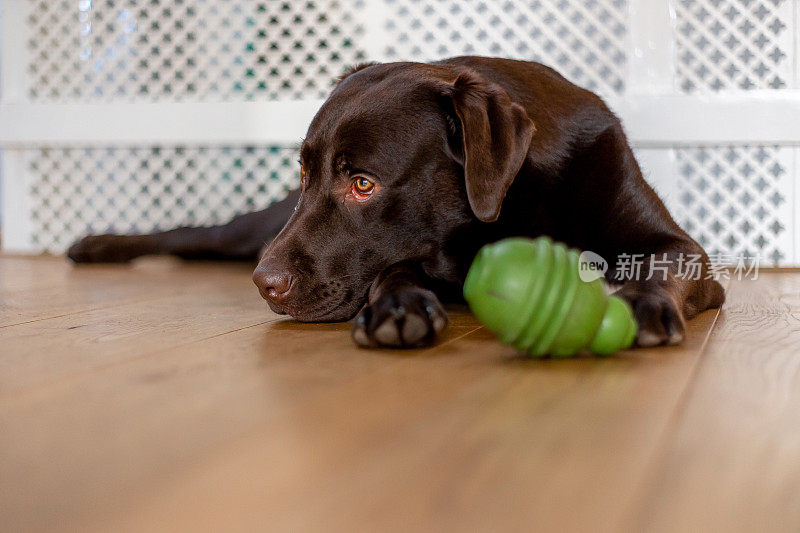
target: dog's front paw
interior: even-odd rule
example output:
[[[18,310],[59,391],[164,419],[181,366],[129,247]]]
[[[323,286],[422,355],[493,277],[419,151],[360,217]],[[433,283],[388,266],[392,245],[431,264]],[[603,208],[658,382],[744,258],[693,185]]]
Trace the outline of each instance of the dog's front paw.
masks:
[[[682,342],[685,336],[685,324],[683,315],[673,297],[666,290],[659,288],[655,289],[635,287],[624,287],[617,293],[631,305],[638,327],[636,342],[638,346],[647,347],[666,344],[670,345]]]
[[[437,297],[430,291],[421,288],[413,287],[380,296],[372,303],[365,306],[355,319],[352,330],[353,339],[360,347],[410,348],[423,346],[433,342],[435,338],[447,325],[448,317]]]

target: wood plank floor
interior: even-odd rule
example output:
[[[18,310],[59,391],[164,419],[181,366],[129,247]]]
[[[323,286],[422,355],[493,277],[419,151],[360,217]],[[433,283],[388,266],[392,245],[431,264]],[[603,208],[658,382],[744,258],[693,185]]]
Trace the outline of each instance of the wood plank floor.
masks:
[[[698,531],[800,531],[800,272],[762,272],[759,280],[730,281],[728,302],[721,312],[708,312],[691,322],[688,340],[680,347],[628,351],[613,357],[530,362],[497,343],[463,308],[452,308],[452,325],[439,345],[415,352],[365,351],[351,345],[347,324],[303,325],[270,313],[250,282],[247,265],[188,264],[170,260],[146,260],[131,266],[72,267],[60,259],[0,257],[0,531],[167,531]]]

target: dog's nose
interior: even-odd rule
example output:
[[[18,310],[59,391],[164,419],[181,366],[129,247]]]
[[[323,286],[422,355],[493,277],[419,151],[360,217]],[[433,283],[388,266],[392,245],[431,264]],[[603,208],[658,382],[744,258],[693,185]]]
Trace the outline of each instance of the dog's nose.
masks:
[[[277,270],[262,266],[258,266],[254,272],[253,276],[253,280],[263,297],[271,303],[279,306],[288,296],[291,291],[293,283],[292,276],[285,271]]]

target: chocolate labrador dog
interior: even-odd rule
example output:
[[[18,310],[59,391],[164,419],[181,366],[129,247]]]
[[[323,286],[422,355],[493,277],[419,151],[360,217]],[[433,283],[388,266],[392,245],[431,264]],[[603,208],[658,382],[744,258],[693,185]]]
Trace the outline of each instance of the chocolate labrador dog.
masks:
[[[723,287],[707,275],[708,259],[701,247],[676,224],[661,201],[643,178],[619,120],[597,95],[574,85],[548,67],[536,63],[493,58],[459,57],[430,64],[401,63],[361,65],[345,73],[311,124],[301,149],[301,189],[261,212],[244,215],[221,227],[183,228],[152,235],[86,237],[67,252],[75,262],[125,261],[144,254],[166,253],[187,257],[255,259],[268,241],[252,279],[273,310],[303,321],[353,321],[353,337],[358,345],[376,347],[413,347],[430,343],[449,321],[439,299],[457,292],[479,247],[508,236],[546,236],[601,255],[609,262],[608,281],[624,281],[617,292],[631,304],[640,327],[636,341],[642,346],[679,343],[684,337],[685,320],[724,301]],[[680,270],[684,256],[699,258],[700,274],[687,278]],[[626,256],[642,258],[638,276],[620,276]],[[656,260],[663,275],[653,275]]]

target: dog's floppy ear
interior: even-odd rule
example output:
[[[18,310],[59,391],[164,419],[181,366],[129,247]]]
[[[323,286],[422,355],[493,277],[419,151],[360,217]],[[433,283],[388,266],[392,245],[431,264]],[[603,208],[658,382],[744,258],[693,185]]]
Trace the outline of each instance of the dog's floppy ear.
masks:
[[[444,89],[458,123],[453,124],[456,130],[451,138],[462,145],[453,147],[453,155],[463,165],[468,199],[473,212],[479,220],[492,223],[498,219],[504,197],[524,162],[535,130],[533,123],[522,106],[511,101],[505,90],[474,73],[468,72],[459,75],[453,83]]]

